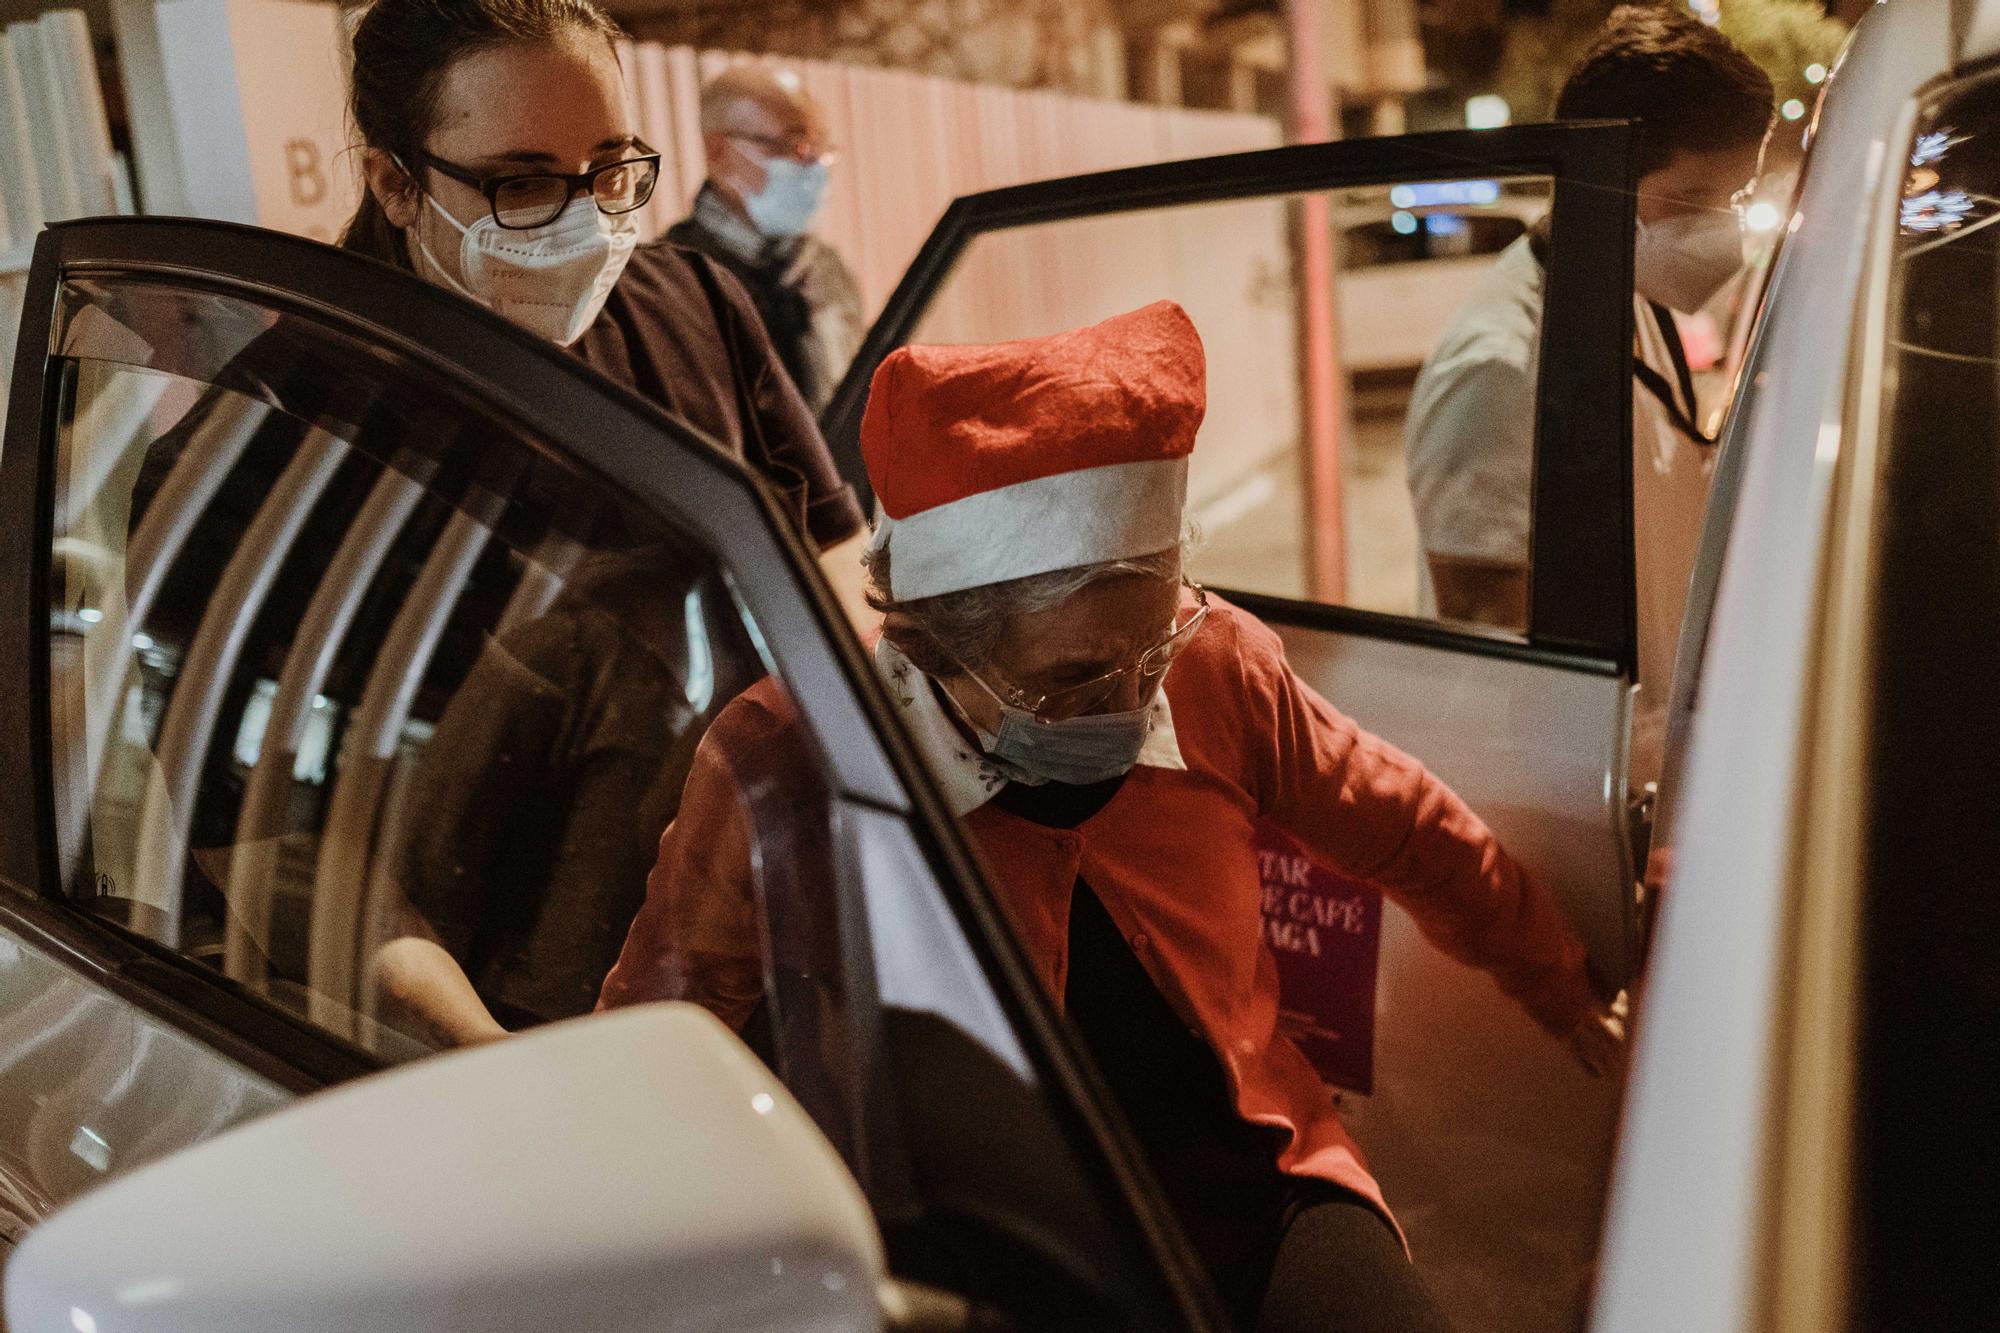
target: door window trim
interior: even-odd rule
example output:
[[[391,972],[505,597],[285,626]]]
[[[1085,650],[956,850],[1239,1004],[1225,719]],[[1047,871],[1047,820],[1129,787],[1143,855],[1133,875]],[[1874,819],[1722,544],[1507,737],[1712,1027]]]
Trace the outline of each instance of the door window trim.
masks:
[[[1576,121],[1311,144],[1144,166],[1021,185],[961,197],[949,207],[892,295],[822,416],[823,430],[846,478],[865,499],[872,496],[859,451],[859,428],[874,370],[910,335],[964,251],[986,233],[1122,213],[1469,175],[1551,178],[1553,255],[1547,274],[1543,343],[1581,351],[1539,358],[1527,643],[1321,603],[1271,597],[1254,599],[1266,619],[1507,657],[1637,673],[1631,442],[1632,292],[1636,129],[1624,121]]]

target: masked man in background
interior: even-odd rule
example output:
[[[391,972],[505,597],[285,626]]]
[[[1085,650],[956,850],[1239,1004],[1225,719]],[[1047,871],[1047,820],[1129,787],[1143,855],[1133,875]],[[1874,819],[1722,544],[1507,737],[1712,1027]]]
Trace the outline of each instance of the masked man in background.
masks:
[[[701,115],[708,176],[687,218],[668,231],[670,241],[705,253],[730,270],[748,290],[786,369],[815,413],[826,405],[865,333],[859,288],[846,264],[831,246],[811,234],[834,158],[821,112],[793,72],[746,62],[722,72],[703,89]]]
[[[1702,433],[1688,363],[1672,313],[1700,311],[1743,266],[1742,236],[1732,201],[1756,177],[1774,100],[1771,80],[1724,36],[1679,8],[1631,5],[1618,8],[1565,82],[1555,108],[1559,119],[1619,118],[1639,121],[1633,422],[1635,535],[1640,698],[1634,725],[1634,772],[1654,753],[1713,460],[1713,442]],[[1426,361],[1412,396],[1405,437],[1410,484],[1424,554],[1425,609],[1445,618],[1521,630],[1527,623],[1534,420],[1547,235],[1546,221],[1505,251]]]

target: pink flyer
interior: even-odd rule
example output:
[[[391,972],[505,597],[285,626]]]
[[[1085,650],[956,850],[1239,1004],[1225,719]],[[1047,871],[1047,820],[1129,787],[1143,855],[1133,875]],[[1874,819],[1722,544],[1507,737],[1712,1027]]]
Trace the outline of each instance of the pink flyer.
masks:
[[[1381,894],[1371,885],[1344,877],[1314,862],[1288,835],[1266,823],[1259,830],[1259,861],[1265,936],[1276,959],[1281,991],[1280,1024],[1329,1084],[1367,1095],[1372,1089],[1372,1053],[1381,916]]]

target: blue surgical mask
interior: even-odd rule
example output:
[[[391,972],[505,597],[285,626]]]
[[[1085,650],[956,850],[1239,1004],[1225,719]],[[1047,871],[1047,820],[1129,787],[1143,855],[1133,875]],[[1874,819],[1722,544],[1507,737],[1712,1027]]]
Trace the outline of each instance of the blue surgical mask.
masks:
[[[744,205],[752,223],[765,237],[776,239],[789,239],[807,233],[820,208],[828,180],[828,166],[823,162],[803,164],[788,158],[773,156],[761,160],[767,179],[762,190],[744,198]]]
[[[997,736],[980,735],[990,755],[995,759],[1034,778],[1070,785],[1090,785],[1119,777],[1134,767],[1150,731],[1153,713],[1150,702],[1146,706],[1127,712],[1086,715],[1057,722],[1042,722],[1024,710],[1002,703],[1002,722]]]

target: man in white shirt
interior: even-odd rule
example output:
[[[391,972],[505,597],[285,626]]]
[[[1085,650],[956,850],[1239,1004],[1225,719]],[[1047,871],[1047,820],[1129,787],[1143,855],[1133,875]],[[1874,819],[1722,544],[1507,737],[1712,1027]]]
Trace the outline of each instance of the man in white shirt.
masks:
[[[1556,107],[1558,118],[1626,118],[1640,121],[1634,417],[1635,482],[1641,682],[1662,702],[1714,449],[1699,429],[1691,379],[1669,309],[1694,312],[1741,267],[1741,239],[1731,201],[1755,177],[1773,105],[1771,80],[1722,35],[1676,7],[1630,6],[1618,9],[1567,80]],[[1406,427],[1406,454],[1425,562],[1426,608],[1445,618],[1522,629],[1527,617],[1533,432],[1546,233],[1540,226],[1505,251],[1433,350],[1416,384]]]

